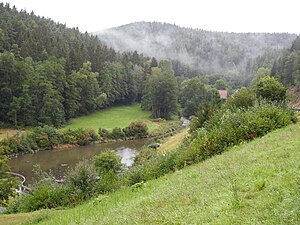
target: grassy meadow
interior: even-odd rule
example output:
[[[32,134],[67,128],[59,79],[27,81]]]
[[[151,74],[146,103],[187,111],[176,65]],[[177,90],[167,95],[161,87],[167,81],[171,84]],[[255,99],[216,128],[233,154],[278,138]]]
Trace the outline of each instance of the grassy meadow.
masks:
[[[0,224],[5,221],[8,225],[12,221],[16,222],[16,217],[27,224],[138,224],[298,224],[300,220],[300,149],[300,127],[298,123],[281,129],[274,131],[249,143],[245,143],[233,148],[221,155],[216,156],[199,164],[187,167],[172,174],[166,175],[158,179],[147,182],[139,189],[127,188],[107,196],[100,196],[89,202],[71,209],[63,210],[44,210],[28,214],[0,216]]]
[[[148,111],[143,111],[138,103],[129,105],[121,106],[114,106],[107,109],[97,111],[91,114],[76,118],[72,119],[65,125],[63,129],[93,128],[96,132],[100,128],[104,128],[111,131],[116,127],[124,128],[124,127],[128,126],[131,122],[140,121],[144,122],[148,127],[150,133],[154,134],[158,134],[169,129],[171,127],[180,125],[180,120],[172,120],[168,121],[162,120],[150,120],[151,113]]]
[[[133,105],[119,106],[115,106],[92,113],[91,114],[72,119],[68,122],[65,128],[75,129],[78,128],[91,128],[97,131],[100,127],[105,128],[111,131],[113,128],[118,127],[123,128],[127,126],[132,122],[137,121],[148,121],[151,114],[149,111],[144,111],[140,108],[140,104],[131,104]]]

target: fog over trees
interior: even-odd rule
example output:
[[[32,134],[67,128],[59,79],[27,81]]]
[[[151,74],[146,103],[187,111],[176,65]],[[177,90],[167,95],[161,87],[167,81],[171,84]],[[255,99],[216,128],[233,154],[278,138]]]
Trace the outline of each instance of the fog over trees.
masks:
[[[253,75],[258,67],[256,58],[260,56],[260,63],[269,66],[273,63],[274,58],[278,55],[279,50],[290,46],[292,42],[296,37],[294,34],[280,33],[271,34],[267,33],[238,33],[216,32],[181,27],[165,23],[153,22],[138,22],[109,29],[96,33],[101,40],[109,46],[119,51],[129,51],[137,50],[148,56],[153,56],[159,59],[169,59],[174,61],[173,66],[176,75],[180,73],[187,73],[202,74],[226,72],[234,70],[247,75]],[[176,63],[184,64],[179,67],[176,68]],[[183,68],[187,66],[190,68]]]

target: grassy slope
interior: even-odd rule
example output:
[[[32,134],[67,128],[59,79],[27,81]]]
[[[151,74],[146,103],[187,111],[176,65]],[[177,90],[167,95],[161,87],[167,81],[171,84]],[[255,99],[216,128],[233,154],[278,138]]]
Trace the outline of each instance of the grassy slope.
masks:
[[[142,111],[139,104],[133,104],[126,106],[117,106],[95,112],[91,114],[70,120],[66,127],[71,129],[78,128],[92,128],[97,130],[101,127],[111,130],[116,127],[120,127],[122,128],[128,126],[131,122],[136,121],[142,121],[147,120],[151,113],[147,111]]]
[[[296,124],[269,134],[250,143],[236,147],[225,153],[193,166],[184,169],[173,174],[167,175],[159,179],[147,182],[143,188],[134,191],[129,188],[115,193],[100,201],[91,202],[72,209],[59,211],[54,210],[41,211],[35,213],[31,223],[52,224],[206,224],[300,224],[300,125]]]

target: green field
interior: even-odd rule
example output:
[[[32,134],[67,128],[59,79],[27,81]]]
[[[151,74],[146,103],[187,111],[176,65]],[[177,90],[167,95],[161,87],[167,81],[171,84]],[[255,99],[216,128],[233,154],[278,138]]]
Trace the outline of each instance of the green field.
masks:
[[[149,111],[143,111],[140,106],[140,104],[131,104],[133,105],[120,106],[116,106],[108,108],[109,109],[100,110],[91,114],[77,118],[71,119],[65,127],[66,128],[74,129],[77,128],[91,128],[97,130],[101,127],[101,128],[105,128],[111,131],[113,128],[118,127],[123,128],[127,126],[132,122],[137,121],[141,121],[148,122],[151,114]]]
[[[0,221],[8,223],[13,219],[21,221],[30,220],[29,224],[168,224],[299,224],[300,218],[300,124],[295,124],[279,130],[272,132],[265,136],[231,149],[223,154],[176,172],[148,182],[141,189],[135,190],[128,188],[119,191],[104,198],[99,198],[71,209],[65,210],[46,210],[28,214],[5,216],[0,217]]]
[[[177,119],[173,120],[156,120],[154,121],[150,119],[151,113],[148,111],[143,111],[140,106],[140,104],[135,103],[135,104],[123,106],[116,106],[108,108],[109,109],[100,110],[91,114],[73,119],[70,120],[63,129],[91,128],[96,131],[100,128],[104,128],[112,131],[113,128],[118,127],[123,128],[129,125],[131,122],[140,121],[144,122],[148,127],[151,134],[159,135],[163,133],[172,127],[176,127],[180,126],[181,122]]]

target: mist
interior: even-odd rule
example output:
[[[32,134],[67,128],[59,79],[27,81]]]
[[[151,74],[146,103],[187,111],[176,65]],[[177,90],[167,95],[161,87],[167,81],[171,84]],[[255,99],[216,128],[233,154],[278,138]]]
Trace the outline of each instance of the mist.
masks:
[[[277,50],[290,47],[292,41],[296,38],[296,34],[278,33],[271,34],[269,33],[239,33],[215,32],[189,28],[183,28],[172,24],[153,22],[137,22],[130,24],[105,30],[95,33],[104,43],[118,51],[137,51],[149,57],[155,57],[160,60],[163,59],[178,60],[178,61],[201,74],[206,73],[222,73],[234,70],[244,73],[247,63],[271,50]]]

